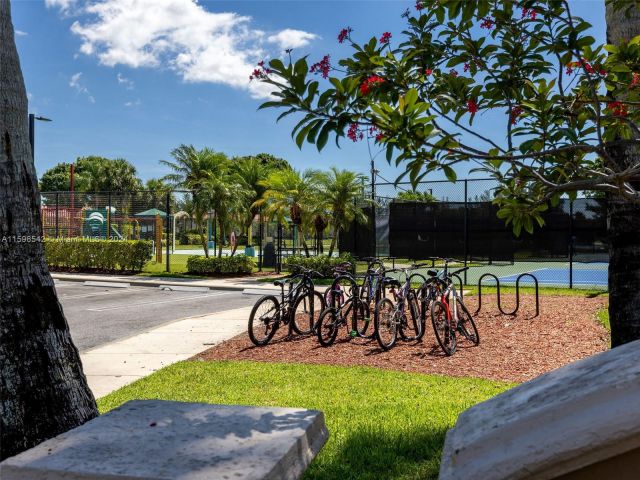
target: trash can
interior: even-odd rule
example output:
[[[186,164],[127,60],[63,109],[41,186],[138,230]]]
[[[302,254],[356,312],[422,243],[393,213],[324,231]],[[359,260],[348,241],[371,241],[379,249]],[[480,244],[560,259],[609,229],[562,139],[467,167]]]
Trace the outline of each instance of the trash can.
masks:
[[[262,262],[263,267],[269,267],[274,268],[276,265],[276,254],[275,247],[273,242],[268,242],[265,246],[263,250],[263,264]]]

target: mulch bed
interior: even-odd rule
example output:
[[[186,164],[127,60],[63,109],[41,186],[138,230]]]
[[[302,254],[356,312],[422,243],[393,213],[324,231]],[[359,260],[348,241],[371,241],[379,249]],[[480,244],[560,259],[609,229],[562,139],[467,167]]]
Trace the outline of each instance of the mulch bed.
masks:
[[[375,340],[347,339],[347,330],[343,328],[333,346],[328,348],[321,347],[315,337],[303,337],[285,338],[286,328],[281,329],[268,346],[255,348],[245,332],[194,357],[199,360],[243,360],[341,365],[345,366],[360,365],[396,370],[453,376],[468,376],[516,382],[523,382],[569,363],[607,349],[609,345],[609,334],[595,319],[596,312],[607,304],[606,297],[587,298],[578,296],[541,296],[540,316],[534,318],[534,296],[522,294],[520,312],[515,316],[506,316],[499,313],[495,303],[495,296],[485,298],[481,312],[475,317],[481,339],[480,345],[475,347],[463,339],[458,342],[458,350],[452,357],[445,356],[437,344],[430,322],[422,342],[399,342],[392,350],[385,352],[380,349]],[[503,295],[504,310],[509,312],[515,304],[515,295]],[[469,297],[465,302],[473,314],[477,306],[477,297]]]

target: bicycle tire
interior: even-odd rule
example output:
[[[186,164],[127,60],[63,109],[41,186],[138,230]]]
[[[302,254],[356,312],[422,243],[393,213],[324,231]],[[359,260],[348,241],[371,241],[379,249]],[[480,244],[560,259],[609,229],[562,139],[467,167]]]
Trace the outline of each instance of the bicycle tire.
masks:
[[[319,343],[324,347],[330,347],[335,341],[339,325],[335,308],[327,307],[320,315],[317,326],[316,333]]]
[[[474,320],[472,316],[462,301],[463,300],[458,299],[457,302],[458,307],[461,307],[462,313],[458,310],[458,329],[462,335],[464,337],[468,340],[475,346],[479,345],[480,341],[480,337]]]
[[[374,335],[380,347],[386,351],[390,349],[395,345],[397,338],[397,326],[395,317],[397,313],[396,307],[392,301],[387,298],[383,298],[376,304],[374,319]],[[385,333],[388,332],[388,339]],[[388,318],[390,314],[392,318]]]
[[[279,327],[280,321],[280,305],[278,299],[272,295],[268,295],[260,298],[253,307],[248,322],[248,334],[252,343],[257,346],[264,346],[272,339]],[[256,335],[259,326],[264,326],[265,330],[265,334],[261,336]],[[267,308],[259,313],[261,307]],[[275,316],[269,316],[272,311]]]
[[[432,303],[431,310],[431,316],[433,328],[435,333],[436,339],[441,348],[446,355],[450,356],[454,354],[456,349],[456,341],[455,332],[450,327],[450,320],[447,315],[447,309],[441,301],[437,300]]]
[[[321,313],[325,308],[323,296],[318,292],[314,291],[310,291],[300,296],[296,299],[293,309],[291,311],[291,322],[292,328],[297,334],[306,335],[312,333]],[[303,310],[299,311],[301,305]],[[313,298],[312,302],[308,301]]]
[[[371,325],[370,310],[369,305],[363,301],[359,301],[358,304],[358,312],[355,321],[347,315],[348,322],[351,326],[352,331],[356,332],[358,337],[362,338],[369,339],[374,335],[373,330],[373,326]],[[353,314],[354,309],[353,302],[349,308],[349,313]],[[370,326],[371,326],[371,333],[367,334]]]
[[[403,312],[407,321],[406,325],[402,322],[401,322],[398,330],[401,338],[405,341],[412,341],[422,339],[422,325],[419,305],[414,292],[410,291],[406,300],[406,312]]]

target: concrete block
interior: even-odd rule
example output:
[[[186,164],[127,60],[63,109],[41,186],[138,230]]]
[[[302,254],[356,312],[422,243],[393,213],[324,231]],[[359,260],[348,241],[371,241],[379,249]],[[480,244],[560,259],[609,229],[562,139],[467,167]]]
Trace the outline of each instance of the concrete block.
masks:
[[[170,479],[185,480],[224,479],[255,480],[298,479],[329,437],[322,412],[292,408],[268,408],[202,404],[136,399],[81,426],[47,441],[0,464],[0,475],[3,480],[90,480],[115,479],[160,480]]]
[[[619,458],[618,465],[627,464],[640,447],[640,341],[636,341],[590,357],[548,373],[471,408],[461,414],[454,428],[447,433],[439,476],[440,480],[469,479],[497,480],[508,479],[544,479],[559,478],[580,471],[579,478],[584,478],[590,467]],[[640,465],[636,465],[630,477],[618,472],[611,478],[636,478]]]

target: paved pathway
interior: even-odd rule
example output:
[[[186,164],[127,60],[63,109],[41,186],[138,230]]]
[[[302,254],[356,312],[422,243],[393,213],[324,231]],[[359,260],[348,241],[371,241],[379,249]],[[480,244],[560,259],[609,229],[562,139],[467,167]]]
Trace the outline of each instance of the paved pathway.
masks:
[[[176,362],[187,359],[214,345],[245,331],[251,307],[244,307],[202,316],[190,317],[154,328],[129,338],[109,343],[81,353],[84,371],[95,397],[99,398],[123,386],[150,374],[159,369]]]

